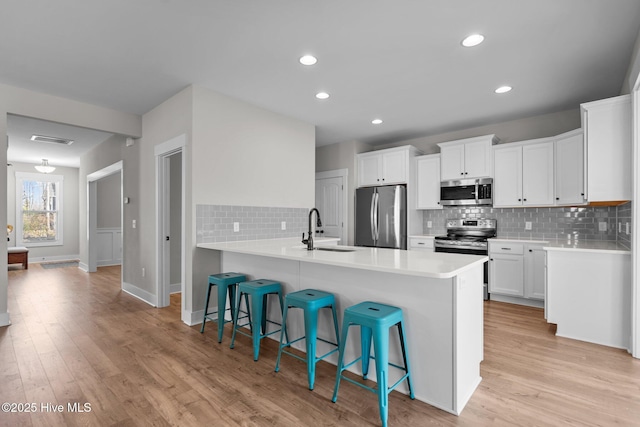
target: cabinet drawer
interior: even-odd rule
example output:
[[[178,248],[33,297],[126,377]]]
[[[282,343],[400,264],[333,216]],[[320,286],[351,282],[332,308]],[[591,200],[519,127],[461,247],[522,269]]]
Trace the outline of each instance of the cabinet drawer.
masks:
[[[425,238],[413,237],[409,239],[409,243],[410,249],[428,249],[433,250],[434,248],[434,238]]]
[[[497,242],[493,243],[490,243],[489,248],[489,254],[507,254],[520,255],[524,254],[524,245],[521,243],[502,243]]]

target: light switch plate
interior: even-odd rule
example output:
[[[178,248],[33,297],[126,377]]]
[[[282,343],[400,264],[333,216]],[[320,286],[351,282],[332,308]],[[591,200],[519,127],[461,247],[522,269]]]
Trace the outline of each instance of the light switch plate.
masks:
[[[528,221],[526,222],[525,223],[525,230],[532,230],[532,222]]]
[[[427,228],[432,228],[432,221],[427,221]]]
[[[281,230],[286,230],[286,221],[282,221],[281,224]]]
[[[630,226],[629,222],[626,222],[626,234],[629,235],[630,233]]]
[[[234,222],[233,224],[233,228],[234,232],[239,232],[239,222]]]
[[[620,221],[618,224],[618,232],[621,233],[622,233],[622,224]]]
[[[599,221],[598,226],[599,231],[604,232],[608,231],[607,230],[607,223],[605,222],[600,222]]]

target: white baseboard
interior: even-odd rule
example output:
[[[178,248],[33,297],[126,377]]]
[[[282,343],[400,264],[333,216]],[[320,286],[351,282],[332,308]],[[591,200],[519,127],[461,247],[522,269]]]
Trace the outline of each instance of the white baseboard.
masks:
[[[98,261],[97,264],[98,267],[111,266],[120,265],[122,264],[120,260],[115,260],[113,261],[109,260],[111,261]]]
[[[182,284],[180,283],[170,284],[170,292],[171,294],[175,293],[179,293],[181,292]]]
[[[55,261],[78,261],[80,257],[79,253],[72,255],[59,255],[59,256],[33,257],[29,256],[27,261],[31,264]]]
[[[523,298],[507,296],[505,295],[491,294],[489,299],[495,301],[521,305],[538,308],[544,308],[544,301],[540,300],[534,300]]]
[[[79,262],[79,264],[78,268],[85,272],[89,272],[89,269],[87,264],[85,263]]]
[[[154,307],[158,306],[157,296],[152,294],[149,292],[127,282],[122,282],[122,290]]]
[[[0,313],[0,327],[9,326],[11,323],[10,319],[9,312],[5,312],[7,313]]]
[[[195,326],[193,325],[201,324],[203,319],[204,314],[204,310],[200,310],[192,312],[188,311],[189,310],[184,310],[183,314],[182,319],[183,322],[190,326]]]

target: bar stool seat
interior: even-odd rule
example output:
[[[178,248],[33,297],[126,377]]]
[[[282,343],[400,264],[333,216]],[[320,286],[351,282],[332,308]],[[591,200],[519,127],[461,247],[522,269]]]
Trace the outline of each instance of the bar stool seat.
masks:
[[[209,275],[208,282],[208,288],[207,292],[202,325],[200,333],[203,333],[207,319],[218,323],[218,342],[222,342],[224,324],[232,322],[234,320],[225,320],[225,316],[226,310],[230,311],[232,319],[234,318],[234,312],[236,304],[236,290],[237,284],[246,280],[246,276],[238,273],[231,272],[229,273],[224,273]],[[215,285],[217,288],[217,310],[208,313],[211,290]],[[229,309],[226,309],[227,293],[229,296]]]
[[[283,306],[282,287],[280,283],[275,281],[264,279],[255,280],[239,283],[238,288],[238,296],[235,310],[234,325],[230,348],[234,349],[236,334],[237,333],[253,338],[253,349],[254,361],[258,361],[260,346],[260,340],[276,333],[281,332],[282,324],[271,320],[267,319],[267,299],[268,295],[277,295],[280,305],[280,311],[282,314]],[[248,323],[242,324],[238,324],[241,302],[244,295],[245,304],[247,311]],[[281,328],[267,333],[266,326],[267,323],[275,324],[281,327]],[[249,324],[251,330],[251,335],[245,332],[241,329]],[[251,296],[251,301],[249,305],[249,296]]]
[[[340,352],[334,392],[332,401],[336,402],[341,378],[375,393],[378,395],[380,415],[383,427],[387,427],[388,413],[388,394],[392,391],[402,382],[406,379],[409,390],[410,398],[415,398],[410,379],[410,369],[404,337],[403,315],[401,308],[374,302],[363,302],[346,309],[344,313],[341,339],[339,348]],[[377,387],[373,388],[342,375],[343,371],[360,360],[362,364],[363,379],[367,379],[369,366],[372,335],[374,346],[374,358],[376,367]],[[348,331],[351,325],[361,326],[361,346],[362,352],[361,356],[345,365],[344,360],[344,354]],[[389,362],[389,329],[397,324],[403,359],[404,367]],[[388,385],[388,366],[404,370],[404,374],[397,382],[390,387]]]
[[[335,304],[335,298],[333,294],[326,292],[312,289],[308,289],[286,294],[283,316],[283,327],[281,332],[279,349],[276,363],[275,372],[279,372],[281,355],[284,353],[307,363],[308,379],[309,389],[313,391],[315,379],[315,367],[317,362],[338,351],[339,334]],[[303,310],[305,335],[291,341],[284,342],[285,335],[287,314],[289,308],[299,308]],[[335,333],[335,342],[332,342],[318,336],[318,311],[323,308],[327,308],[331,309],[333,318]],[[306,340],[306,357],[301,357],[283,349],[289,347],[294,343],[304,339]],[[316,350],[317,340],[333,345],[336,347],[323,355],[316,357]]]

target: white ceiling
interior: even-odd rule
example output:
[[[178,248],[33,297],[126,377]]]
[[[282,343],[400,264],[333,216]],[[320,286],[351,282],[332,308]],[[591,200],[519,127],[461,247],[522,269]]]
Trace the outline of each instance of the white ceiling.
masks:
[[[429,135],[578,107],[579,103],[619,95],[640,25],[640,0],[404,0],[240,1],[206,0],[112,0],[99,2],[82,0],[4,0],[0,16],[0,82],[138,114],[146,112],[190,84],[200,85],[316,125],[317,145],[356,140],[376,144]],[[460,40],[474,31],[485,35],[485,42],[476,48],[461,48]],[[297,59],[307,52],[319,57],[314,67],[302,67]],[[504,83],[515,87],[509,94],[496,95],[493,90]],[[320,90],[330,92],[330,98],[321,102],[313,96]],[[373,126],[371,119],[383,118],[384,124]]]

